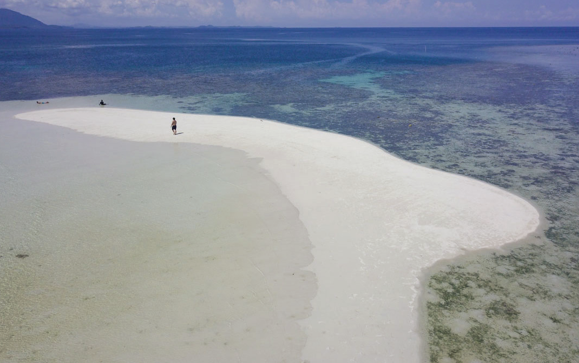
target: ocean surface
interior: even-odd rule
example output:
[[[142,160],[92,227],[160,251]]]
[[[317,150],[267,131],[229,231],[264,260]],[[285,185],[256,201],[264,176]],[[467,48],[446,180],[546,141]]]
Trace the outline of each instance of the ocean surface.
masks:
[[[116,98],[131,96],[137,107],[155,109],[160,98],[166,111],[259,117],[346,134],[365,139],[402,158],[429,167],[468,176],[500,186],[531,201],[543,212],[547,222],[538,243],[515,246],[502,253],[491,251],[472,254],[437,269],[425,283],[424,302],[431,362],[574,362],[579,356],[579,28],[310,29],[246,28],[58,30],[0,30],[0,101],[42,99],[75,96],[95,96],[95,104],[102,98],[114,107]]]

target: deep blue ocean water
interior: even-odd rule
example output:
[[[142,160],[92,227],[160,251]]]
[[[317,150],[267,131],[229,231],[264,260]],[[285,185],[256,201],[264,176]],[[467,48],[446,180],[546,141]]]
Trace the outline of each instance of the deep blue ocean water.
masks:
[[[487,49],[494,47],[565,44],[575,44],[579,38],[579,28],[562,28],[384,29],[247,29],[243,28],[223,29],[143,29],[90,30],[0,30],[0,71],[2,75],[0,100],[29,99],[58,96],[117,92],[143,94],[161,94],[181,96],[211,92],[247,92],[249,97],[253,92],[245,82],[257,83],[268,79],[267,74],[276,73],[278,87],[287,86],[283,91],[309,90],[309,83],[315,83],[334,74],[339,75],[349,71],[392,71],[392,67],[412,72],[416,67],[454,65],[490,58]]]
[[[32,100],[81,95],[107,95],[106,101],[114,106],[116,94],[168,98],[175,111],[260,117],[352,135],[372,142],[405,159],[434,168],[465,175],[500,186],[531,200],[546,214],[545,245],[517,247],[502,255],[491,252],[453,263],[430,279],[429,292],[439,298],[426,301],[432,362],[438,362],[449,356],[457,362],[475,358],[483,361],[577,361],[579,346],[569,331],[579,331],[579,310],[564,308],[565,304],[579,305],[579,28],[310,29],[242,28],[157,29],[151,28],[82,30],[0,30],[0,100]],[[449,327],[454,319],[473,311],[483,311],[489,321],[469,320],[473,327],[465,336],[455,335]],[[480,301],[473,298],[473,283],[498,297],[494,300]],[[552,283],[552,275],[566,281],[566,293]],[[525,315],[532,303],[537,312]],[[534,349],[531,360],[524,352]],[[546,329],[545,318],[553,323]]]

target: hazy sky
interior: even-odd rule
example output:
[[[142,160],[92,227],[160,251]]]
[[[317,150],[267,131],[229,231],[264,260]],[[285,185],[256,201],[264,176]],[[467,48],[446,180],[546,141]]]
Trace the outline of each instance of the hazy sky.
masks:
[[[319,27],[336,26],[353,27],[431,26],[579,26],[579,0],[456,0],[452,1],[436,0],[0,0],[0,7],[8,8],[36,18],[48,24],[63,25],[84,24],[104,26],[138,26],[143,25],[166,26],[231,25],[250,25],[300,27],[304,26]]]

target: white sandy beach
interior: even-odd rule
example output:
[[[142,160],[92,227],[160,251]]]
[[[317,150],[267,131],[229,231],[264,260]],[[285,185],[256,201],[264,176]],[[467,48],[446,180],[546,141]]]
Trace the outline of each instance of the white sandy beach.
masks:
[[[193,271],[186,266],[175,269],[170,258],[158,260],[154,268],[133,266],[127,281],[109,281],[109,285],[141,284],[150,308],[118,311],[92,347],[92,357],[122,362],[168,361],[259,362],[420,362],[424,360],[417,303],[421,271],[440,260],[452,258],[473,250],[498,247],[522,239],[537,228],[540,218],[536,209],[526,201],[499,188],[468,178],[425,168],[399,159],[370,144],[351,137],[252,118],[179,114],[107,108],[76,108],[72,109],[49,109],[19,114],[18,119],[64,127],[86,134],[143,143],[169,143],[175,147],[184,144],[220,148],[199,150],[200,158],[211,162],[196,164],[195,175],[211,175],[212,192],[201,191],[191,213],[221,203],[221,226],[212,226],[211,238],[236,241],[234,251],[229,243],[212,253],[222,261],[220,267],[204,272],[207,290],[221,285],[224,290],[205,295],[187,285],[166,286],[158,277],[165,271],[171,270],[171,281],[184,282]],[[186,346],[172,328],[188,320],[198,325],[198,337],[226,330],[233,340],[230,345],[207,347],[207,340],[199,339]],[[256,296],[230,316],[224,313],[218,323],[205,319],[215,309],[224,309],[233,288],[242,296],[246,291]],[[121,344],[126,328],[148,331],[140,352],[132,353]],[[190,215],[179,234],[185,244],[203,237],[198,230],[207,226]],[[149,219],[163,218],[164,210],[181,209],[190,201],[176,196],[166,202],[159,200]],[[250,160],[252,177],[245,178],[242,185],[228,177],[244,159]],[[91,329],[91,317],[82,314],[74,330]],[[154,315],[160,305],[173,321],[156,321]],[[251,272],[255,274],[254,285],[235,282]],[[177,117],[179,134],[175,136],[170,131],[171,117]],[[276,261],[269,272],[254,260]],[[158,356],[151,358],[142,352],[148,346],[154,346]],[[155,324],[145,324],[139,316],[145,310]],[[173,251],[176,257],[192,251],[184,247]],[[239,190],[254,191],[231,201]],[[248,325],[263,332],[252,335],[246,330]],[[245,205],[255,205],[253,211],[244,210]],[[195,228],[184,227],[186,223],[197,223]],[[277,265],[286,259],[291,266]],[[97,265],[94,273],[103,273]]]

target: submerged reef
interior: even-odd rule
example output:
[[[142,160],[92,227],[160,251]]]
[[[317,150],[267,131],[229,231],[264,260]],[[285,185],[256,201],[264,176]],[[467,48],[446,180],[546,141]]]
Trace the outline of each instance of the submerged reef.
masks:
[[[516,362],[574,362],[579,360],[579,61],[576,28],[459,30],[411,30],[409,34],[399,29],[367,30],[344,30],[343,35],[331,35],[337,30],[312,30],[307,35],[288,35],[290,31],[265,30],[245,36],[235,33],[230,40],[221,40],[222,33],[214,33],[216,44],[204,42],[213,33],[172,30],[162,34],[185,45],[168,49],[164,37],[148,39],[150,47],[142,47],[144,29],[109,34],[123,47],[95,47],[84,44],[86,38],[109,45],[111,38],[90,38],[88,33],[75,33],[76,38],[54,38],[55,46],[29,47],[34,38],[13,43],[14,50],[25,45],[29,60],[15,62],[12,58],[26,53],[6,50],[3,66],[10,71],[0,94],[2,100],[85,95],[116,94],[169,98],[172,111],[257,117],[346,134],[364,139],[406,160],[432,168],[472,177],[509,190],[535,204],[542,212],[547,223],[524,242],[500,251],[479,251],[432,269],[424,285],[423,304],[431,363]],[[257,39],[270,37],[271,42],[239,42],[238,38]],[[131,46],[138,34],[139,45]]]
[[[260,117],[351,135],[367,140],[402,158],[432,168],[472,177],[506,189],[534,203],[544,214],[546,225],[527,239],[533,244],[523,243],[503,251],[482,251],[456,260],[443,268],[435,268],[426,283],[423,304],[427,314],[426,325],[431,363],[510,362],[575,362],[579,356],[579,273],[579,91],[579,72],[563,72],[534,65],[493,62],[461,62],[438,60],[432,64],[377,64],[365,57],[346,68],[328,69],[323,67],[293,68],[227,78],[238,98],[219,96],[230,101],[222,107],[201,102],[202,94],[188,96],[181,108],[187,111]]]
[[[540,66],[491,62],[468,62],[464,64],[390,67],[388,71],[355,73],[350,69],[332,77],[324,78],[318,87],[328,90],[335,102],[321,100],[322,96],[312,97],[308,108],[297,94],[291,103],[276,105],[266,117],[361,137],[405,159],[433,168],[472,177],[502,187],[531,201],[544,213],[546,224],[523,243],[501,251],[482,251],[460,258],[443,268],[435,268],[426,283],[423,302],[425,308],[430,361],[434,363],[469,362],[573,362],[579,358],[579,243],[579,97],[579,77],[577,73],[561,72]],[[351,98],[340,96],[341,92],[350,94]],[[237,111],[248,111],[242,105]]]
[[[430,278],[425,298],[428,317],[427,323],[430,346],[430,361],[443,363],[462,362],[575,362],[579,354],[579,295],[577,287],[579,280],[578,260],[570,254],[561,254],[557,248],[549,245],[518,247],[505,254],[478,255],[445,267]]]
[[[527,241],[539,243],[515,246],[504,251],[487,251],[462,258],[435,272],[428,281],[425,292],[430,359],[432,363],[469,362],[576,362],[579,356],[579,192],[579,121],[577,91],[579,84],[576,74],[563,74],[542,68],[522,65],[484,63],[463,66],[474,70],[458,72],[456,67],[446,75],[444,68],[428,77],[440,87],[453,78],[458,87],[448,87],[449,99],[430,103],[428,97],[420,99],[421,108],[433,115],[428,125],[440,130],[435,141],[423,143],[414,139],[397,151],[399,155],[424,165],[473,177],[502,187],[518,194],[533,202],[543,211],[546,221],[545,229],[530,236]],[[412,126],[420,133],[421,124],[415,121]],[[427,93],[428,85],[424,83],[423,92]]]

